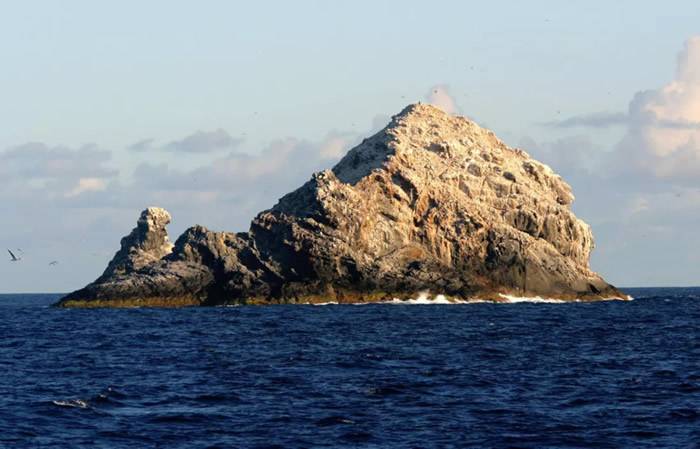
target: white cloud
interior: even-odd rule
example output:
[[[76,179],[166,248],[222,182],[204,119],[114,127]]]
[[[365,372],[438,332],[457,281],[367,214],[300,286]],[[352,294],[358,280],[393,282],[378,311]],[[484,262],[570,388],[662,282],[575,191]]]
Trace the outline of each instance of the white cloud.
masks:
[[[561,128],[579,127],[596,128],[606,128],[614,126],[624,126],[624,136],[612,151],[602,156],[603,170],[613,175],[625,175],[633,177],[645,176],[649,178],[687,184],[689,182],[696,184],[700,173],[700,37],[693,37],[686,41],[684,49],[678,54],[675,79],[660,88],[637,92],[630,102],[627,113],[603,112],[576,116],[561,120],[545,123],[546,126]],[[586,146],[577,145],[584,161],[592,154]],[[553,154],[556,159],[562,159]]]
[[[72,189],[64,194],[66,198],[77,196],[83,193],[88,192],[94,192],[106,190],[107,184],[104,179],[92,177],[88,178],[80,178],[76,186]]]
[[[448,85],[440,84],[432,87],[426,95],[426,101],[431,104],[440,108],[446,112],[452,114],[459,112],[456,102],[451,94],[450,94]]]
[[[319,155],[322,159],[337,160],[344,156],[347,152],[357,141],[360,138],[358,133],[347,133],[333,132],[328,134],[324,140],[319,145]]]
[[[339,137],[332,137],[326,141],[320,149],[320,156],[324,158],[336,158],[342,156],[347,150],[346,143],[347,145],[346,139]]]
[[[617,149],[624,158],[619,162],[624,164],[624,159],[628,159],[634,167],[659,178],[679,178],[696,177],[700,172],[700,37],[694,37],[686,41],[684,50],[678,55],[676,76],[674,80],[658,89],[637,93],[629,106],[629,118],[630,122],[627,133]]]

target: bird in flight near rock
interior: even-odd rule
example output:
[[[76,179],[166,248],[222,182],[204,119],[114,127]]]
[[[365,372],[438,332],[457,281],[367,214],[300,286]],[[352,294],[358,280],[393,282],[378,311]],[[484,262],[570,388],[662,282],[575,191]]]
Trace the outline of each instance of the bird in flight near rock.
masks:
[[[17,262],[21,260],[21,257],[17,257],[11,250],[7,249],[11,257],[10,261],[13,262]]]

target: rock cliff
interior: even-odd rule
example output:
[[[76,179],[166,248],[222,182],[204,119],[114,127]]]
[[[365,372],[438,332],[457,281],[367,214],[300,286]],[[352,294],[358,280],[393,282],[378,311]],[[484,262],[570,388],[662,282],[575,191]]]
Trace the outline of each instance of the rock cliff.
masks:
[[[170,249],[165,228],[171,217],[163,209],[151,208],[144,211],[135,230],[122,240],[122,247],[100,279],[60,300],[62,306],[209,305],[236,303],[284,303],[373,301],[413,297],[424,290],[456,299],[482,298],[498,300],[503,295],[592,300],[627,297],[589,269],[589,256],[594,244],[590,227],[569,210],[574,197],[569,186],[547,166],[536,161],[522,150],[509,148],[491,132],[462,117],[455,117],[429,105],[413,104],[394,117],[388,126],[353,149],[332,169],[317,173],[304,185],[280,199],[275,206],[257,215],[246,233],[213,232],[197,225],[185,231]]]

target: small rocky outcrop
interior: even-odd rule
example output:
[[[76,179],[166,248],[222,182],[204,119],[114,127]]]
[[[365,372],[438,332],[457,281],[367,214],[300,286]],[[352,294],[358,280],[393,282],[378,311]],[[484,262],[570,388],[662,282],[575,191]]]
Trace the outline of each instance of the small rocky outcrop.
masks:
[[[63,298],[59,306],[200,305],[243,303],[358,302],[412,297],[424,290],[456,299],[499,299],[501,294],[587,300],[627,297],[589,269],[589,257],[594,244],[590,227],[569,210],[574,197],[569,186],[548,167],[521,150],[509,148],[490,131],[463,117],[454,117],[430,105],[416,104],[406,107],[387,127],[351,150],[333,169],[314,174],[309,182],[280,199],[272,209],[259,213],[246,233],[213,232],[196,225],[179,237],[171,251],[164,227],[171,218],[163,209],[150,208],[143,212],[136,229],[122,240],[122,247],[101,277],[93,283]]]
[[[110,262],[98,282],[106,280],[114,276],[133,272],[161,259],[172,251],[173,246],[170,241],[165,227],[171,222],[171,215],[164,209],[156,207],[149,207],[141,213],[136,226],[129,235],[122,238],[121,247]]]

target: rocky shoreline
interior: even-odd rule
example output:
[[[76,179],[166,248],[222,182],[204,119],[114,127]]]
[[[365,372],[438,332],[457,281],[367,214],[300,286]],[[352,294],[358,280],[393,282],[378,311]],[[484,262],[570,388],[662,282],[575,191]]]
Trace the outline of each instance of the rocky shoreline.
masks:
[[[588,301],[628,297],[590,270],[589,259],[594,240],[589,226],[571,213],[570,205],[574,198],[569,186],[547,166],[532,159],[523,150],[509,148],[491,132],[462,117],[455,117],[429,105],[413,104],[394,117],[388,126],[353,149],[332,169],[317,173],[304,185],[280,199],[274,207],[256,215],[247,233],[213,232],[201,226],[190,227],[171,245],[166,228],[171,216],[161,208],[149,208],[142,213],[135,229],[121,241],[121,247],[103,274],[95,282],[62,298],[57,305],[64,307],[172,307],[235,304],[291,304],[327,302],[350,303],[386,301],[416,297],[419,292],[431,292],[459,302],[474,298],[498,301],[502,295]]]

